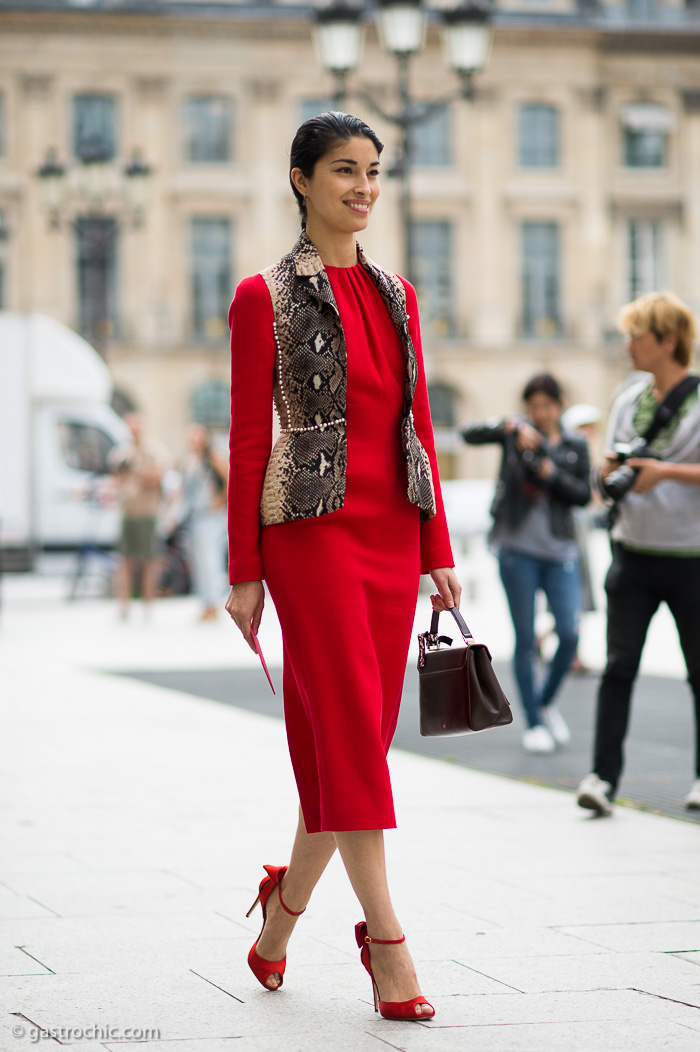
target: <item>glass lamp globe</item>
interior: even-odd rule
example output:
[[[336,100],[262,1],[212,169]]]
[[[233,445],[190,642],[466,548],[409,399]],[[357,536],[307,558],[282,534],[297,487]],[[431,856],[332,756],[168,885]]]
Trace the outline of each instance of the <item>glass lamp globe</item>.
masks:
[[[489,4],[475,0],[468,0],[464,3],[443,13],[443,40],[445,59],[451,69],[460,74],[476,72],[484,69],[487,64],[491,47],[492,33],[490,25],[491,9]]]
[[[330,73],[348,73],[357,68],[361,59],[364,31],[362,23],[362,9],[355,4],[342,0],[332,4],[317,7],[314,13],[315,24],[313,32],[315,48],[321,65]]]
[[[425,38],[427,17],[421,0],[380,0],[377,14],[380,37],[384,48],[394,56],[406,56],[415,54],[423,48]]]

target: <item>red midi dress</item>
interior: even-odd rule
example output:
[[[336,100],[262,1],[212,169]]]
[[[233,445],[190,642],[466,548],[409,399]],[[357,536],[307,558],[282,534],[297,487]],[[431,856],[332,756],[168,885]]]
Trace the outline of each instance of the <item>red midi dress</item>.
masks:
[[[307,832],[387,828],[396,825],[386,754],[396,727],[421,571],[454,565],[439,487],[421,351],[414,289],[406,283],[408,317],[420,369],[413,410],[417,432],[431,460],[439,513],[421,526],[419,509],[407,499],[407,472],[400,439],[406,369],[402,345],[383,300],[361,263],[348,268],[326,268],[339,311],[347,348],[347,460],[345,500],[342,509],[322,516],[261,527],[257,512],[271,443],[270,409],[275,359],[272,304],[264,280],[258,275],[240,284],[230,311],[232,338],[232,417],[229,521],[231,583],[264,578],[280,619],[284,644],[283,694],[287,737]]]

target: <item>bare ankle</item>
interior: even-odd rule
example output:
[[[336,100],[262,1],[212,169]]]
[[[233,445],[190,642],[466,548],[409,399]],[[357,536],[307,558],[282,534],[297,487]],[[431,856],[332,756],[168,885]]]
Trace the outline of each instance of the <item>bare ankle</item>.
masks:
[[[299,904],[304,897],[301,889],[296,888],[294,882],[290,880],[287,872],[277,888],[280,904],[283,910],[291,915],[298,916],[305,912],[308,902],[308,897],[306,897],[302,904]]]
[[[372,941],[381,943],[385,942],[390,944],[404,941],[405,937],[400,924],[396,918],[391,919],[375,917],[376,918],[367,918],[367,932]]]

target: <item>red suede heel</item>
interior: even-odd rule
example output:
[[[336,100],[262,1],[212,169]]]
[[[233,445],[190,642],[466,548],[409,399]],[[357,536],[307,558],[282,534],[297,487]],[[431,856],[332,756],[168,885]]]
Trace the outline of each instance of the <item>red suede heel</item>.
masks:
[[[249,966],[260,983],[267,989],[272,991],[267,985],[268,980],[273,974],[279,977],[278,989],[282,986],[286,963],[286,955],[281,961],[269,961],[262,958],[257,952],[257,945],[263,933],[266,920],[266,905],[270,895],[276,886],[278,887],[279,900],[283,909],[292,916],[300,916],[305,910],[296,912],[289,909],[282,900],[281,881],[288,868],[275,866],[265,865],[264,868],[268,876],[261,881],[258,895],[246,915],[248,918],[259,901],[263,915],[263,925],[257,940],[250,950],[248,957]]]
[[[399,1002],[390,1002],[381,1000],[377,984],[373,974],[370,959],[370,944],[389,945],[400,944],[405,941],[405,934],[400,939],[390,940],[373,939],[368,936],[366,921],[361,921],[355,927],[355,931],[357,943],[361,950],[361,962],[369,973],[372,983],[374,999],[375,1011],[379,1011],[383,1018],[394,1020],[418,1021],[435,1018],[435,1011],[432,1005],[421,995],[407,1001]],[[431,1009],[431,1013],[415,1014],[416,1005],[425,1005]]]

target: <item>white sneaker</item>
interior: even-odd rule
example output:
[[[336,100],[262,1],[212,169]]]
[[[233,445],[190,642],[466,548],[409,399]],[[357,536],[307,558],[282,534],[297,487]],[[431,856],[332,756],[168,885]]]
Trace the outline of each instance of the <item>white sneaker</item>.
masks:
[[[522,744],[524,749],[529,752],[542,754],[551,753],[555,750],[555,742],[549,730],[544,725],[537,725],[524,732],[522,739]]]
[[[565,745],[571,740],[571,733],[564,719],[556,705],[551,704],[541,709],[541,714],[545,724],[549,731],[554,741],[558,745]]]
[[[580,807],[595,811],[600,815],[610,815],[613,809],[611,801],[612,789],[611,784],[600,779],[597,774],[591,773],[584,778],[577,789],[577,802]]]
[[[684,804],[686,808],[691,809],[700,810],[700,779],[697,779],[693,784],[689,793],[684,800]]]

